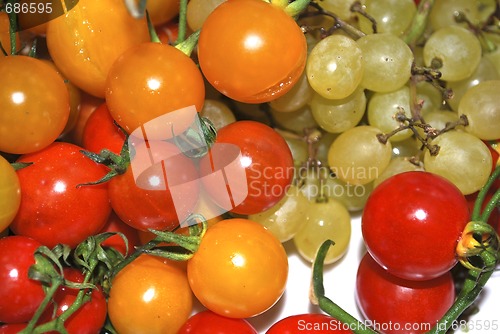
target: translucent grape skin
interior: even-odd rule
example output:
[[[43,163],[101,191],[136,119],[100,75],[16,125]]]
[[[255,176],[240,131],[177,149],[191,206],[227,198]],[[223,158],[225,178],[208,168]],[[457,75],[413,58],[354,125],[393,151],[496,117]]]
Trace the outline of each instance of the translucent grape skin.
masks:
[[[458,109],[458,114],[463,114],[468,118],[469,125],[465,127],[466,131],[483,140],[495,140],[500,138],[500,104],[498,99],[500,91],[500,80],[491,80],[482,82],[468,90],[461,99]]]
[[[299,81],[295,84],[293,88],[284,95],[268,103],[272,109],[277,111],[284,112],[291,112],[296,111],[305,106],[311,99],[313,95],[313,90],[309,84],[305,71],[304,71]]]
[[[294,236],[293,241],[300,255],[308,262],[312,263],[320,246],[325,240],[330,239],[335,241],[335,245],[329,249],[325,259],[325,264],[330,264],[339,260],[347,251],[350,242],[351,230],[351,218],[349,212],[340,202],[330,199],[327,202],[313,203],[311,208],[308,212],[308,219],[301,227]]]
[[[486,144],[478,138],[466,132],[457,130],[454,130],[444,133],[432,140],[431,144],[440,145],[439,153],[433,157],[427,149],[424,155],[424,167],[426,171],[440,175],[444,177],[456,185],[464,195],[469,195],[481,189],[486,182],[491,172],[492,166],[492,157]]]
[[[213,124],[217,130],[227,125],[236,121],[235,115],[227,105],[220,101],[210,99],[206,99],[203,108],[200,113],[200,116],[208,118]]]
[[[328,99],[340,99],[345,98],[352,94],[360,84],[363,74],[364,69],[362,52],[357,43],[352,39],[343,35],[331,35],[318,42],[309,55],[306,66],[306,71],[309,82],[315,92]]]
[[[364,71],[361,86],[367,89],[377,92],[390,92],[401,88],[409,79],[411,75],[411,68],[414,57],[412,52],[408,45],[401,39],[389,33],[379,33],[377,34],[367,35],[362,37],[357,40],[358,45],[362,51],[363,55]]]
[[[455,13],[460,12],[464,13],[469,21],[473,24],[478,24],[485,21],[495,10],[495,0],[436,0],[429,14],[429,25],[435,30],[451,25],[460,25],[464,27],[467,26],[465,22],[460,23],[455,20]]]
[[[310,106],[313,117],[321,128],[330,133],[341,133],[357,125],[360,121],[365,113],[366,103],[366,96],[363,89],[359,88],[353,94],[343,99],[326,99],[318,94],[314,94],[310,104]]]
[[[193,31],[200,30],[205,20],[212,11],[219,5],[228,0],[189,0],[187,7],[187,14],[186,18],[189,28]]]
[[[447,81],[457,81],[465,79],[474,73],[480,61],[482,52],[480,42],[474,34],[466,29],[458,26],[446,26],[432,33],[424,46],[423,53],[425,65],[431,67],[433,60],[437,60],[443,65],[437,69],[441,72],[441,79]]]
[[[384,144],[380,143],[376,135],[382,132],[373,126],[363,125],[348,130],[339,135],[330,147],[328,154],[328,162],[331,169],[339,179],[347,183],[355,185],[359,184],[361,185],[366,184],[376,179],[388,165],[391,159],[392,153],[392,146],[389,140]]]
[[[401,173],[409,171],[424,171],[423,167],[415,164],[410,161],[408,157],[393,157],[390,162],[388,166],[373,183],[374,188],[378,186],[382,182],[392,176]]]
[[[396,36],[399,36],[409,27],[416,12],[416,6],[413,0],[364,0],[365,11],[377,21],[377,33],[390,33]],[[367,34],[373,34],[372,23],[368,19],[361,15],[358,15],[360,29]]]

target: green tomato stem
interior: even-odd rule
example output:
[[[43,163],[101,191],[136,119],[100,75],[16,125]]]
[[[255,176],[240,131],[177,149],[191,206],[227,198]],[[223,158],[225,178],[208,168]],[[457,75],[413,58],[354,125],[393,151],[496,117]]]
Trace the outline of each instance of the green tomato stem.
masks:
[[[180,0],[179,14],[178,35],[175,45],[177,45],[181,43],[186,39],[187,23],[187,6],[188,0]]]
[[[11,11],[8,15],[10,28],[9,31],[10,42],[11,44],[10,52],[11,56],[16,54],[17,46],[16,36],[17,26],[17,15],[13,12],[15,11]],[[7,1],[11,3],[13,4],[17,1]]]
[[[148,28],[149,33],[151,42],[156,43],[161,43],[161,42],[157,34],[154,26],[151,20],[148,12],[146,11],[147,22]]]
[[[199,37],[200,33],[200,29],[189,36],[189,37],[176,45],[175,47],[181,51],[188,56],[190,56],[197,44]]]
[[[427,26],[428,17],[431,10],[434,4],[434,0],[423,0],[419,3],[417,11],[408,29],[401,38],[408,44],[411,45],[415,44],[424,32]]]
[[[296,17],[297,16],[307,8],[311,2],[311,0],[296,0],[287,5],[284,9],[286,13],[292,17]]]
[[[490,202],[485,208],[483,214],[481,214],[481,210],[483,206],[483,203],[488,192],[493,184],[500,176],[500,166],[497,166],[486,183],[483,187],[479,192],[476,199],[471,218],[472,221],[482,221],[486,222],[488,221],[481,218],[484,216],[489,216],[495,205],[499,204],[498,191],[497,191],[494,196]],[[494,205],[492,208],[490,204]]]

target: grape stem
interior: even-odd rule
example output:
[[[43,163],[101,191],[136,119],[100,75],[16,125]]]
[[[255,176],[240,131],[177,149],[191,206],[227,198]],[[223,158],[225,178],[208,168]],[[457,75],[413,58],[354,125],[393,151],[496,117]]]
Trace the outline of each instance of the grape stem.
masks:
[[[402,38],[407,44],[411,46],[417,43],[418,40],[420,39],[426,28],[429,14],[434,4],[435,0],[422,0],[419,4],[416,13],[413,18],[412,22],[406,32],[403,34]]]
[[[180,0],[179,11],[178,36],[176,42],[175,40],[175,45],[177,45],[182,42],[186,39],[187,23],[187,6],[188,0]]]

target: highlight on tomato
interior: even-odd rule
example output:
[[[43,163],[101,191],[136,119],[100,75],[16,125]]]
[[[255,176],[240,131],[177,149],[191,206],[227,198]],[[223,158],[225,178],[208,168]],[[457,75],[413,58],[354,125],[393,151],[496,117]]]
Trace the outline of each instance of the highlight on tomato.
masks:
[[[198,56],[201,69],[208,82],[219,91],[234,100],[247,103],[257,103],[268,102],[275,99],[289,91],[299,79],[305,67],[307,52],[307,44],[303,33],[296,22],[283,9],[260,0],[233,0],[224,2],[217,7],[208,16],[202,26],[198,44]],[[227,27],[238,27],[233,29]]]

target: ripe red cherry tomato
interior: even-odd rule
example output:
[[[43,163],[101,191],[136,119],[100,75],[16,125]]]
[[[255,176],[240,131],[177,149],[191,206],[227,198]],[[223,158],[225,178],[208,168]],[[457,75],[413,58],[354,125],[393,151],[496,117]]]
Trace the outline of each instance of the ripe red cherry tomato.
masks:
[[[105,168],[84,156],[80,151],[81,147],[63,142],[55,142],[43,150],[22,156],[18,162],[32,162],[32,165],[17,171],[21,187],[21,204],[19,210],[10,227],[15,234],[29,236],[51,248],[60,243],[66,244],[73,248],[88,237],[100,231],[106,222],[111,211],[108,193],[107,185],[103,184],[95,186],[77,186],[81,184],[100,179],[106,174]]]
[[[307,51],[307,44],[303,33],[295,21],[280,8],[259,0],[233,0],[222,3],[208,16],[202,27],[198,45],[198,53],[200,66],[206,78],[217,90],[235,100],[247,103],[259,103],[271,101],[283,95],[293,87],[300,77],[305,66]]]
[[[97,286],[90,294],[90,299],[86,302],[74,313],[65,321],[65,327],[68,331],[68,333],[77,334],[98,333],[105,323],[107,311],[106,299],[101,287]],[[54,296],[54,302],[58,305],[54,315],[53,304],[47,308],[41,318],[41,323],[47,322],[60,315],[73,304],[76,299],[79,290],[63,286],[58,289]],[[84,281],[84,276],[80,271],[74,268],[64,268],[64,277],[70,281],[81,283]],[[58,332],[48,332],[53,334]]]
[[[124,255],[129,255],[134,251],[134,247],[138,246],[142,244],[139,235],[138,230],[135,229],[121,220],[119,218],[114,212],[112,212],[107,222],[103,228],[99,233],[110,232],[121,232],[127,239],[128,247],[125,243],[124,239],[119,235],[114,235],[110,237],[100,244],[103,246],[112,247]]]
[[[236,334],[234,333],[243,334],[257,334],[257,331],[244,319],[228,318],[215,313],[209,310],[205,310],[190,317],[184,325],[180,329],[177,334]]]
[[[365,319],[370,320],[380,327],[375,329],[387,334],[394,333],[405,333],[412,334],[428,332],[453,304],[455,296],[453,278],[449,272],[433,279],[422,281],[410,281],[401,279],[391,275],[374,261],[368,253],[363,258],[358,269],[356,281],[356,295],[357,303]]]
[[[247,215],[261,212],[271,207],[284,197],[293,177],[293,158],[290,150],[285,140],[278,133],[268,126],[255,121],[237,121],[224,127],[219,130],[214,148],[217,148],[217,144],[233,144],[240,148],[241,156],[238,163],[245,169],[248,193],[243,201],[230,212]],[[225,208],[224,204],[228,195],[227,189],[215,183],[216,179],[208,178],[202,179],[205,188],[212,197],[214,202]],[[225,159],[224,152],[217,154],[213,148],[214,156],[207,154],[200,163],[200,169],[203,176],[211,173],[212,164],[211,159]],[[238,183],[246,181],[238,179],[228,187],[243,187]]]
[[[102,149],[107,149],[116,154],[120,154],[122,148],[125,140],[125,134],[114,123],[114,121],[105,103],[103,103],[89,116],[84,128],[82,142],[83,140],[83,147],[91,152],[100,153]]]
[[[28,277],[28,271],[30,266],[35,264],[34,253],[42,244],[30,238],[22,236],[9,236],[0,239],[0,280],[3,284],[0,284],[0,322],[13,323],[17,323],[28,322],[33,316],[35,312],[44,298],[45,294],[40,282],[33,280]]]
[[[279,321],[269,328],[266,334],[290,334],[313,333],[317,334],[340,333],[353,333],[353,332],[348,325],[342,323],[336,319],[324,314],[313,314],[300,314],[287,317]]]
[[[457,187],[447,180],[437,175],[427,172],[405,172],[391,177],[380,184],[372,191],[365,206],[362,217],[362,233],[368,250],[377,262],[391,273],[404,279],[419,280],[425,280],[440,276],[450,270],[456,263],[455,248],[463,230],[469,219],[469,210],[465,198]]]

